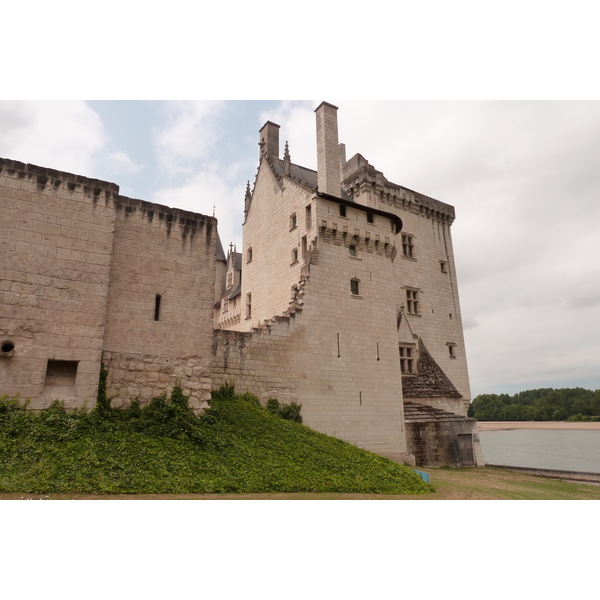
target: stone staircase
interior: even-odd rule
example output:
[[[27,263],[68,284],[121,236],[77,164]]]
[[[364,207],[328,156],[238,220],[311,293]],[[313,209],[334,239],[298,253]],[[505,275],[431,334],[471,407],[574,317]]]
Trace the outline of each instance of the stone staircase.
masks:
[[[461,421],[467,419],[471,422],[475,420],[453,413],[449,412],[423,404],[404,400],[404,413],[405,421],[410,422],[420,422],[424,421],[431,422],[438,422]]]

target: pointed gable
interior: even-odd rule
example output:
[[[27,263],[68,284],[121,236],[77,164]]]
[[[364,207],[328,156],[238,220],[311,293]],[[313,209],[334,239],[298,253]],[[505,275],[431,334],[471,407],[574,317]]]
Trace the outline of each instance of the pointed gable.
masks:
[[[421,338],[419,338],[419,357],[417,363],[417,376],[402,376],[403,398],[429,398],[433,397],[462,398],[462,396],[441,368],[429,353]]]

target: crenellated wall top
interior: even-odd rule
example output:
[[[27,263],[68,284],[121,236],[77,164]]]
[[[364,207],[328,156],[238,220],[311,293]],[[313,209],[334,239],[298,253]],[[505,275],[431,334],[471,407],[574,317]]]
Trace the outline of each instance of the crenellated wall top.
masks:
[[[455,211],[453,206],[387,180],[381,171],[376,170],[362,155],[357,154],[345,163],[342,173],[342,188],[358,203],[364,204],[368,200],[372,206],[392,207],[428,218],[434,218],[451,225],[455,218]]]

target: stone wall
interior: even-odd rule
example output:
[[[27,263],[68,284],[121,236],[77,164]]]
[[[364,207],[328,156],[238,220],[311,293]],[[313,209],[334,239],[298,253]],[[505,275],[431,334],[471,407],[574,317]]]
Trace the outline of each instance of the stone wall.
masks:
[[[17,394],[31,399],[30,408],[44,408],[57,398],[65,400],[67,406],[93,405],[95,401],[104,333],[115,218],[113,203],[118,194],[118,187],[113,184],[0,158],[0,239],[0,345],[14,345],[12,353],[0,355],[0,393]]]
[[[169,394],[177,383],[181,384],[186,395],[190,396],[190,405],[196,409],[202,409],[208,406],[207,402],[210,397],[211,385],[210,369],[207,365],[207,356],[157,355],[150,354],[104,351],[103,356],[103,363],[108,370],[107,393],[112,398],[112,406],[121,407],[129,405],[132,400],[137,399],[146,404],[152,397],[165,393]]]
[[[299,261],[299,272],[304,273],[297,285],[296,307],[247,333],[217,331],[214,340],[213,387],[233,380],[238,391],[251,391],[264,401],[272,396],[284,402],[301,402],[304,423],[308,426],[370,450],[400,454],[406,451],[403,417],[401,381],[395,324],[393,266],[395,244],[389,219],[376,215],[375,223],[368,223],[365,210],[348,208],[349,235],[331,235],[331,219],[338,220],[339,207],[336,202],[314,197],[312,205],[312,230],[317,241],[309,254]],[[281,257],[288,244],[285,237],[278,248],[273,234],[269,241],[273,252]],[[354,257],[350,252],[355,227],[359,229]],[[364,244],[366,227],[372,236],[373,244]],[[353,292],[351,280],[358,281],[358,293]]]
[[[110,366],[108,394],[117,395],[116,404],[138,397],[147,402],[152,396],[171,388],[178,379],[191,394],[194,405],[199,406],[209,398],[216,264],[217,222],[214,218],[120,196],[114,184],[0,158],[0,235],[3,243],[0,249],[0,346],[9,352],[0,351],[0,392],[31,399],[31,408],[44,408],[55,399],[64,400],[67,406],[94,406],[102,352]]]

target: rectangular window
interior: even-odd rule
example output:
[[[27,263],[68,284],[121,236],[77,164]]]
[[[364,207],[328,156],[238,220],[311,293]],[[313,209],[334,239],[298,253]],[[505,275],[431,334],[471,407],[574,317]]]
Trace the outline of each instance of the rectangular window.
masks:
[[[290,231],[296,228],[297,224],[297,218],[296,213],[293,213],[290,217]]]
[[[156,295],[155,298],[155,304],[154,319],[155,321],[159,321],[160,315],[161,299],[161,295]]]
[[[440,269],[442,273],[447,273],[447,263],[444,261],[440,261]]]
[[[374,215],[372,212],[368,211],[367,212],[367,222],[370,223],[374,223]]]
[[[401,372],[404,375],[409,375],[416,374],[416,372],[414,360],[415,360],[414,353],[414,346],[406,345],[400,345],[399,349]]]
[[[253,253],[252,247],[249,247],[247,251],[247,263],[251,262],[252,261],[252,257]]]
[[[359,295],[359,281],[354,279],[350,281],[351,285],[351,294],[354,295]]]
[[[248,293],[246,299],[246,319],[250,319],[251,317],[252,308],[251,303],[252,305],[252,300],[251,293]]]
[[[410,289],[406,289],[407,301],[407,312],[410,314],[419,315],[419,299],[418,294],[419,294],[418,290]]]
[[[227,285],[230,286],[233,284],[233,275],[234,274],[230,273],[228,275]]]
[[[298,263],[298,249],[296,246],[292,251],[292,264],[295,264],[297,261]]]
[[[309,229],[313,226],[312,225],[311,205],[307,205],[309,206],[306,206],[306,228]]]
[[[456,357],[456,345],[457,344],[448,342],[447,344],[450,358],[455,359]]]
[[[354,245],[350,245],[349,248],[349,252],[350,256],[356,257],[357,255],[356,246]]]
[[[402,252],[403,256],[410,258],[414,258],[414,249],[413,236],[409,234],[402,234]]]
[[[339,215],[342,217],[346,217],[346,206],[342,205],[339,205]]]

